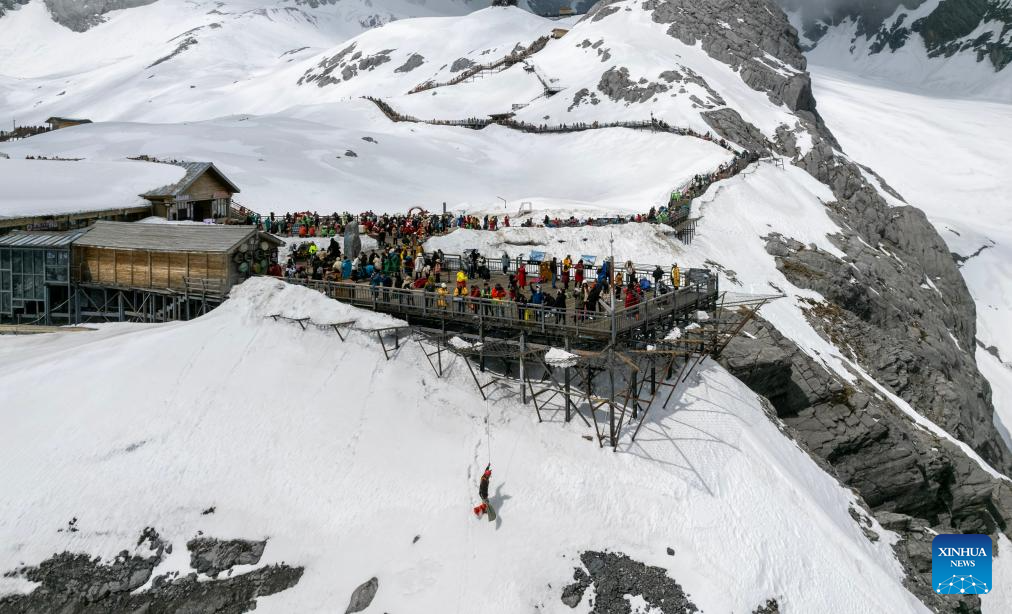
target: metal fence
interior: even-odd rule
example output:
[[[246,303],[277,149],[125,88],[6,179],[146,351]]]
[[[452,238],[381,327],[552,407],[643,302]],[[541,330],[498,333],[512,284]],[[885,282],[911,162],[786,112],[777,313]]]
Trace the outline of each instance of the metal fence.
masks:
[[[610,310],[611,296],[603,296],[598,311],[577,310],[573,304],[564,309],[504,300],[469,297],[456,297],[436,292],[393,288],[362,283],[323,281],[280,277],[286,282],[314,289],[333,299],[359,307],[396,316],[460,322],[482,330],[497,328],[566,337],[591,337],[604,338],[621,335],[646,323],[664,317],[685,315],[696,309],[704,309],[713,305],[717,294],[716,278],[710,278],[708,282],[651,297],[636,305],[627,308],[617,297],[614,319]]]

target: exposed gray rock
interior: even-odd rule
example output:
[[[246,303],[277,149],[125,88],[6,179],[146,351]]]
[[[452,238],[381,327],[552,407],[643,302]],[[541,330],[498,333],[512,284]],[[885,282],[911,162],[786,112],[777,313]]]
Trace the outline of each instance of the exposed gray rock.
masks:
[[[777,599],[769,599],[753,611],[753,614],[780,614],[779,605]]]
[[[151,4],[157,0],[89,0],[85,3],[78,0],[44,0],[55,22],[77,32],[82,32],[104,21],[104,15],[110,11],[132,8]]]
[[[619,6],[614,6],[609,2],[597,2],[586,14],[580,21],[589,20],[596,22],[601,20],[621,10]]]
[[[2,17],[6,12],[11,10],[15,10],[21,6],[29,3],[31,0],[0,0],[0,17]]]
[[[652,19],[657,23],[670,24],[667,33],[688,45],[702,44],[703,50],[712,57],[729,65],[738,72],[744,82],[752,88],[765,93],[775,102],[784,104],[793,111],[802,111],[815,115],[815,102],[811,89],[810,78],[806,71],[806,61],[798,45],[797,33],[772,0],[645,0],[643,7],[652,12]],[[734,28],[724,28],[721,23],[734,23]]]
[[[199,537],[189,541],[186,546],[190,552],[190,566],[198,572],[214,578],[224,571],[228,570],[237,565],[253,565],[259,562],[266,545],[266,540],[261,541],[243,540],[222,540],[206,537]]]
[[[947,248],[922,211],[911,207],[890,207],[866,180],[857,166],[836,154],[833,145],[821,132],[813,130],[814,148],[797,164],[831,187],[837,200],[827,212],[846,232],[833,239],[848,257],[845,263],[820,252],[800,252],[779,262],[788,278],[821,293],[840,308],[840,318],[818,321],[828,336],[836,339],[838,347],[850,347],[862,363],[899,396],[967,444],[992,464],[1007,471],[1010,458],[993,423],[990,385],[978,371],[972,351],[976,329],[975,305]],[[793,272],[808,269],[821,274],[798,276]],[[939,291],[925,287],[924,279],[930,279]]]
[[[31,593],[0,596],[0,613],[20,614],[147,614],[185,613],[190,614],[239,614],[255,609],[257,597],[274,594],[298,584],[304,569],[280,565],[262,567],[249,573],[220,580],[198,581],[196,572],[180,577],[168,574],[151,579],[152,571],[163,560],[163,553],[171,552],[170,545],[161,540],[157,533],[151,528],[145,530],[138,542],[138,547],[148,543],[152,556],[132,554],[125,550],[109,562],[81,553],[64,552],[53,556],[37,565],[21,568],[4,575],[16,575],[38,584]],[[140,592],[134,592],[150,580],[151,588]]]
[[[467,58],[459,58],[453,62],[450,68],[451,73],[459,72],[475,66],[475,62]]]
[[[372,602],[378,590],[379,583],[377,578],[374,577],[356,588],[351,597],[350,602],[346,610],[345,614],[353,614],[365,610]]]
[[[688,614],[699,611],[684,592],[681,586],[667,575],[664,569],[645,565],[619,553],[587,551],[581,554],[581,560],[586,570],[578,568],[574,571],[574,583],[562,588],[561,601],[573,609],[580,603],[587,588],[594,584],[595,591],[594,614],[627,614],[631,611],[626,595],[642,596],[648,607],[656,609],[666,614]]]
[[[333,56],[324,59],[313,69],[308,70],[298,81],[299,86],[305,83],[316,82],[319,87],[339,81],[332,77],[332,73],[345,66],[347,57],[354,52],[356,43],[352,43]]]
[[[425,61],[422,55],[413,52],[405,61],[402,65],[394,69],[394,72],[401,73],[407,73],[421,66]]]
[[[148,70],[173,58],[184,52],[188,49],[198,44],[198,39],[193,36],[188,36],[178,43],[176,48],[169,54],[158,59],[146,67]]]
[[[583,88],[574,94],[573,102],[566,110],[571,111],[585,102],[588,102],[593,105],[597,105],[601,102],[597,96],[596,92],[592,92],[586,88]]]
[[[622,68],[612,67],[603,74],[597,86],[598,90],[616,102],[623,101],[630,103],[640,103],[648,101],[659,93],[667,91],[669,87],[662,83],[637,83],[630,80],[628,68]]]
[[[903,412],[877,395],[875,390],[866,385],[852,386],[826,369],[765,321],[756,321],[746,329],[751,336],[737,336],[722,353],[721,362],[753,390],[769,399],[790,434],[825,468],[858,492],[885,529],[897,531],[906,540],[921,536],[911,534],[917,517],[927,519],[921,523],[940,532],[973,532],[992,533],[1005,528],[1012,519],[1012,489],[1002,481],[995,480],[953,444],[926,431],[911,421]],[[929,606],[939,600],[930,587],[930,543],[926,544],[928,566],[907,564],[908,588]],[[935,612],[958,612],[958,602],[949,601]],[[827,306],[816,317],[833,319],[836,310]],[[868,524],[858,515],[857,522],[866,530]],[[800,253],[814,251],[801,245]],[[915,548],[915,558],[925,554]],[[906,546],[900,542],[897,553]]]
[[[390,54],[395,50],[385,49],[364,57],[361,51],[355,51],[355,43],[352,43],[333,56],[324,59],[316,67],[309,69],[299,80],[297,84],[301,85],[314,82],[320,87],[352,79],[361,71],[370,71],[381,65],[391,61]],[[339,73],[340,77],[334,76]]]
[[[716,134],[729,141],[740,145],[752,151],[767,155],[770,150],[770,144],[768,140],[757,127],[743,119],[737,111],[731,108],[716,109],[699,113]]]
[[[359,61],[358,66],[358,70],[363,71],[370,71],[379,66],[392,60],[389,55],[394,49],[386,49],[371,55],[367,56]]]

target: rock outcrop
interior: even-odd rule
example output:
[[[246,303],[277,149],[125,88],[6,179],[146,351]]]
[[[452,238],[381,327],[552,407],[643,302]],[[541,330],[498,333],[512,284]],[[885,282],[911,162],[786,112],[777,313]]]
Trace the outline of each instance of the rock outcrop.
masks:
[[[225,570],[236,564],[259,562],[260,555],[252,556],[253,551],[263,552],[264,542],[250,542],[243,540],[222,541],[206,538],[191,541],[191,560],[195,562],[195,571],[183,576],[167,574],[151,578],[153,571],[172,548],[151,528],[144,530],[133,554],[126,550],[108,562],[84,553],[62,552],[36,565],[6,572],[39,584],[31,593],[0,596],[0,612],[23,614],[126,614],[170,612],[186,612],[190,614],[239,614],[256,609],[256,599],[288,589],[298,583],[304,569],[283,564],[261,567],[245,574],[199,582],[197,564],[204,569]],[[138,592],[150,580],[150,587]]]
[[[594,586],[593,612],[597,614],[626,614],[631,611],[627,596],[641,596],[649,609],[667,614],[690,614],[699,611],[676,581],[670,578],[665,569],[644,565],[620,553],[587,551],[579,555],[583,566],[575,569],[572,583],[563,588],[561,595],[562,602],[571,608],[577,608],[589,587]]]
[[[221,572],[226,571],[237,565],[251,565],[258,564],[266,546],[266,541],[258,541],[237,539],[233,540],[223,540],[207,537],[199,537],[191,540],[186,544],[191,556],[190,567],[215,579]]]
[[[379,585],[378,578],[374,577],[358,586],[353,592],[345,614],[353,614],[364,610],[369,607],[378,591]]]
[[[7,12],[18,8],[23,5],[28,4],[29,0],[0,0],[0,18]]]
[[[732,0],[646,0],[643,4],[644,9],[651,11],[653,21],[669,25],[668,34],[688,45],[701,44],[708,55],[729,65],[738,72],[744,82],[752,88],[766,93],[773,102],[784,104],[793,111],[815,114],[815,101],[812,93],[810,77],[805,71],[807,62],[798,45],[797,33],[784,18],[782,11],[770,0],[751,0],[747,2]],[[721,24],[735,23],[735,28],[726,28]]]
[[[931,531],[985,533],[1007,531],[1012,515],[1012,484],[992,477],[953,443],[918,426],[868,384],[853,385],[841,380],[765,321],[757,321],[746,329],[750,336],[737,336],[726,348],[721,359],[724,366],[756,392],[768,398],[791,435],[824,467],[858,492],[883,526],[903,536],[895,550],[908,571],[907,586],[915,595],[939,612],[958,612],[960,605],[948,596],[943,601],[931,591],[930,544]],[[818,306],[818,317],[832,317],[833,307]],[[962,600],[972,604],[976,597]]]
[[[84,2],[77,0],[44,0],[54,21],[76,32],[83,32],[104,21],[104,15],[112,11],[133,8],[150,4],[157,0],[91,0]]]

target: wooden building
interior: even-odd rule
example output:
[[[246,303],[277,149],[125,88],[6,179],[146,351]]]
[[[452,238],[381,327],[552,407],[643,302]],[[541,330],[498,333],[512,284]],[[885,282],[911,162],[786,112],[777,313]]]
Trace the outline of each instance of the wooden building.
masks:
[[[92,123],[92,121],[88,119],[81,119],[57,117],[49,117],[45,123],[49,125],[51,130],[55,130],[70,127]]]
[[[276,250],[282,241],[251,226],[225,225],[126,223],[100,221],[73,243],[73,258],[76,282],[107,287],[177,291],[186,292],[196,280],[217,289],[223,294],[253,273],[265,271],[268,264],[276,259]]]
[[[140,195],[152,203],[152,215],[171,220],[191,220],[195,221],[222,220],[229,216],[232,196],[241,191],[211,162],[190,162],[180,164],[186,171],[184,177],[178,182],[149,191]]]
[[[560,39],[567,34],[569,30],[566,28],[553,28],[551,35],[553,39]]]

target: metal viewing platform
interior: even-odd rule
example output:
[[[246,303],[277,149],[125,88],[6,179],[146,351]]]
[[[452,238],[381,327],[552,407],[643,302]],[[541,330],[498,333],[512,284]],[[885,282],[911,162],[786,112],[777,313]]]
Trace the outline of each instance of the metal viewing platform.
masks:
[[[612,314],[610,297],[602,297],[597,311],[578,310],[570,303],[565,310],[527,303],[483,298],[461,297],[414,289],[398,289],[351,282],[318,281],[292,278],[283,281],[314,289],[337,301],[393,316],[406,321],[410,324],[443,330],[510,338],[524,334],[530,341],[577,347],[602,347],[623,340],[664,335],[675,323],[699,311],[713,312],[719,299],[718,281],[715,275],[699,276],[704,282],[653,295],[649,292],[639,304],[627,307],[618,298]]]

